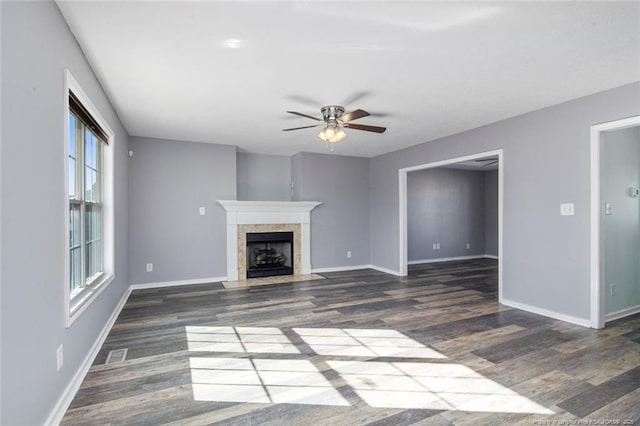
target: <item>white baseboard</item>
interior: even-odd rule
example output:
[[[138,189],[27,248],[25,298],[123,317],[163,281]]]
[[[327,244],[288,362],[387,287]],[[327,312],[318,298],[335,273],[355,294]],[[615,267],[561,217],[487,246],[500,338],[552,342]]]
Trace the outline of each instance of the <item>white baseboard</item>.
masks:
[[[398,276],[402,276],[398,271],[387,268],[369,264],[364,264],[362,265],[341,266],[335,267],[314,268],[310,271],[313,273],[320,273],[337,272],[350,271],[364,269],[373,269],[382,272]],[[458,260],[465,260],[487,258],[498,259],[498,257],[492,255],[485,254],[481,255],[464,256],[421,260],[409,261],[408,264],[410,265],[426,263],[431,263]],[[152,287],[135,287],[135,289],[140,288],[154,288]],[[181,284],[172,284],[176,286]]]
[[[501,304],[519,309],[544,316],[556,319],[581,326],[586,327],[590,327],[592,322],[588,319],[579,318],[541,308],[510,300],[503,298],[500,302]]]
[[[188,285],[212,283],[217,282],[227,281],[227,277],[213,277],[211,278],[207,278],[187,280],[175,281],[170,281],[151,283],[134,284],[130,285],[130,290],[150,289],[157,288]]]
[[[354,265],[350,266],[332,267],[318,268],[314,268],[310,271],[313,273],[337,272],[349,271],[362,269],[366,269],[371,268],[371,265]]]
[[[605,322],[609,322],[615,320],[631,315],[635,314],[640,313],[640,305],[634,307],[628,308],[618,311],[611,313],[605,315]]]
[[[398,271],[387,268],[374,265],[368,265],[369,268],[376,270],[380,272],[386,273],[397,276],[404,276]]]
[[[359,269],[373,269],[377,271],[392,275],[401,276],[399,272],[392,269],[384,268],[382,266],[370,265],[355,265],[351,266],[336,266],[328,268],[315,268],[310,271],[315,274],[320,274],[324,272],[334,272],[355,271]]]
[[[363,264],[361,265],[343,266],[316,268],[312,268],[311,272],[314,273],[337,272],[349,271],[363,269],[372,269],[398,276],[400,276],[399,272],[394,270],[369,264]],[[439,262],[457,260],[464,260],[485,258],[498,259],[497,256],[486,254],[479,255],[463,256],[443,258],[408,261],[408,265]]]
[[[61,395],[45,423],[47,425],[58,425],[62,420],[68,408],[79,389],[85,377],[89,370],[108,335],[112,327],[123,308],[131,292],[131,286],[125,292],[111,315],[82,363]]]
[[[408,261],[408,265],[432,263],[450,261],[463,260],[467,260],[485,258],[490,257],[490,255],[482,254],[480,255],[459,256],[453,257],[437,258],[417,260]]]
[[[364,269],[373,269],[382,272],[398,276],[401,276],[399,272],[394,270],[374,265],[368,264],[360,265],[338,267],[316,268],[312,269],[312,273],[337,272],[357,270]]]

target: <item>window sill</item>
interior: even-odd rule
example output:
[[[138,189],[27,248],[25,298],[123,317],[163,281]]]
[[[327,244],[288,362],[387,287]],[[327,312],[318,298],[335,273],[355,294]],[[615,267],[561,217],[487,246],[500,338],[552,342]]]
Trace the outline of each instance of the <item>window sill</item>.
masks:
[[[114,274],[105,274],[94,281],[91,286],[79,293],[74,299],[70,301],[66,321],[66,327],[69,328],[82,313],[108,286],[114,279]]]

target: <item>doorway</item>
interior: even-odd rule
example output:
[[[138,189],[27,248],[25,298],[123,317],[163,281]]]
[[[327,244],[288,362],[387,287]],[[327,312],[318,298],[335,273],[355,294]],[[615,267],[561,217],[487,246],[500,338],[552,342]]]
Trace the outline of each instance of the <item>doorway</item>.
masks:
[[[640,116],[592,126],[591,131],[591,328],[603,328],[607,322],[640,312],[640,270],[637,265],[640,252]]]
[[[405,277],[408,273],[408,201],[408,188],[407,181],[408,173],[416,171],[449,166],[460,163],[467,163],[490,158],[496,158],[498,167],[498,223],[497,236],[498,274],[498,301],[502,302],[502,259],[503,187],[503,149],[498,150],[483,152],[471,155],[405,168],[399,170],[399,228],[400,232],[399,245],[399,259],[400,275]]]

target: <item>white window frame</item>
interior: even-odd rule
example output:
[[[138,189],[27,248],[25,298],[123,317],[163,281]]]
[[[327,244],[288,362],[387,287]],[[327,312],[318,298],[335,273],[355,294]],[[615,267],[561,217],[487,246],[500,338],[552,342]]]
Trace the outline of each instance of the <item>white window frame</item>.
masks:
[[[64,109],[64,139],[63,143],[64,163],[64,248],[65,252],[64,275],[64,295],[66,327],[70,327],[73,323],[109,285],[113,281],[115,273],[114,238],[114,144],[115,140],[114,133],[106,121],[75,79],[69,70],[65,70],[64,81],[63,101]],[[82,290],[77,293],[72,300],[69,279],[70,274],[69,219],[69,145],[69,91],[73,93],[104,131],[107,135],[108,143],[103,146],[102,167],[102,187],[103,231],[103,273]]]

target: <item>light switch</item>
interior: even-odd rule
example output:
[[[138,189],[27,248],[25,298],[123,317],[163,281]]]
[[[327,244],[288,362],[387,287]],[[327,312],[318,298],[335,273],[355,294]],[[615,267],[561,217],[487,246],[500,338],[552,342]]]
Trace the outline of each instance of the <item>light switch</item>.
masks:
[[[610,202],[606,202],[605,205],[605,215],[612,215],[612,206]]]
[[[572,216],[575,214],[574,209],[574,204],[572,203],[564,203],[560,205],[560,212],[561,216]]]
[[[200,207],[199,210],[199,214],[201,215],[205,215],[205,207]]]

